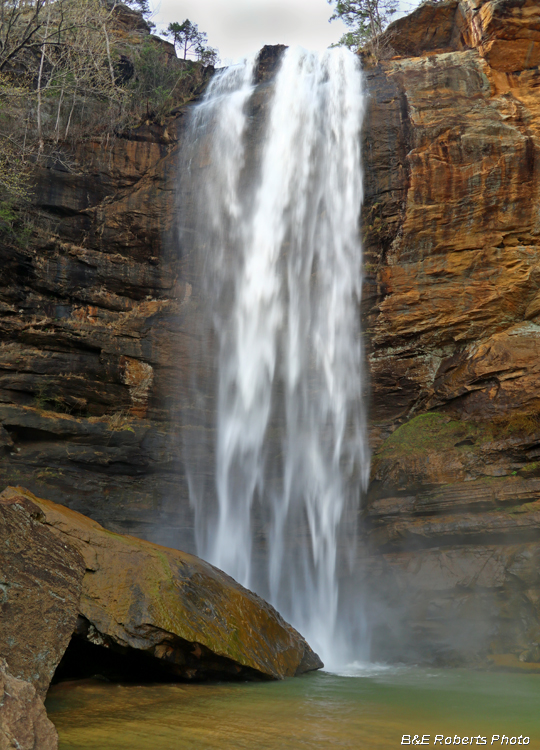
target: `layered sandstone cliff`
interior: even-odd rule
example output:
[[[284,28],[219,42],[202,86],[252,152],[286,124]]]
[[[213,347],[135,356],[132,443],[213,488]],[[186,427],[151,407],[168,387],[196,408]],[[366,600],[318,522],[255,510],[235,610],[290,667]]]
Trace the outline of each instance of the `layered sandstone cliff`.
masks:
[[[69,169],[56,160],[33,170],[33,205],[27,217],[26,233],[5,234],[0,241],[0,484],[26,482],[33,490],[84,512],[113,528],[143,533],[147,522],[166,521],[166,500],[177,493],[183,471],[171,428],[178,370],[188,342],[183,319],[191,288],[181,271],[182,258],[174,225],[179,172],[177,155],[187,107],[180,106],[159,122],[152,119],[106,140],[101,135],[79,142],[74,153],[67,143]],[[213,69],[192,75],[191,99],[196,99]],[[150,37],[145,23],[140,33]]]
[[[508,653],[527,662],[540,661],[539,557],[540,419],[538,352],[540,341],[539,270],[540,6],[537,2],[451,2],[423,6],[388,29],[385,42],[398,54],[366,72],[372,100],[365,136],[367,202],[364,211],[368,279],[366,309],[372,394],[371,431],[374,454],[366,522],[370,548],[382,553],[375,576],[391,576],[394,587],[385,598],[398,629],[378,638],[383,651],[391,641],[400,653],[399,640],[407,634],[407,647],[448,661],[468,651],[473,656]]]

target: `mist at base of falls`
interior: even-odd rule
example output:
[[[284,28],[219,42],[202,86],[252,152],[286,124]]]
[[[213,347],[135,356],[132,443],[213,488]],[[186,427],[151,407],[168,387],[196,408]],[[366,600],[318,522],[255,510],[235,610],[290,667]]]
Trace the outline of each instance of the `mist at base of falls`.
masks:
[[[285,50],[273,81],[255,85],[256,58],[218,72],[191,116],[183,162],[185,175],[193,183],[195,223],[190,244],[203,278],[200,302],[202,337],[215,365],[215,380],[193,375],[193,400],[206,415],[208,441],[204,471],[200,466],[200,451],[189,436],[186,459],[195,516],[197,553],[267,599],[306,637],[328,666],[365,656],[366,639],[361,603],[354,579],[358,507],[369,476],[369,452],[365,433],[363,357],[360,324],[362,261],[359,222],[362,200],[361,129],[365,102],[358,58],[346,49],[331,49],[320,55],[295,48]]]

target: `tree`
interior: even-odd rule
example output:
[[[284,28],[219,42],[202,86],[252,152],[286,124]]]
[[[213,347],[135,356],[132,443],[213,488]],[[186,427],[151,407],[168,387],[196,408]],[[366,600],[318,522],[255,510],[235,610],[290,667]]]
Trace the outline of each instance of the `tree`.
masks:
[[[178,49],[180,57],[186,60],[189,54],[199,61],[206,65],[215,65],[218,60],[218,50],[207,45],[207,34],[199,31],[197,24],[193,24],[188,18],[181,24],[177,22],[170,23],[165,34],[173,39],[174,46]]]
[[[150,29],[154,29],[156,25],[152,19],[153,12],[149,4],[149,0],[102,0],[107,4],[112,7],[119,2],[123,2],[128,6],[140,13],[142,17]]]
[[[337,45],[351,48],[357,48],[367,41],[376,39],[384,30],[390,21],[392,16],[398,9],[398,0],[327,0],[332,5],[336,5],[330,20],[341,19],[350,30],[342,36]]]
[[[111,44],[117,1],[91,0],[0,0],[0,212],[4,211],[0,226],[0,233],[5,227],[5,216],[13,214],[13,207],[24,202],[33,166],[51,159],[69,169],[74,165],[72,150],[66,142],[76,126],[76,137],[83,135],[81,130],[110,131],[125,109],[129,92],[117,85],[115,67],[117,55]]]
[[[219,51],[213,47],[200,45],[196,51],[197,56],[197,60],[206,66],[216,66],[219,61]]]
[[[148,0],[127,0],[127,4],[132,7],[139,11],[145,18],[151,14],[151,11]]]
[[[171,57],[149,33],[135,42],[124,31],[125,5],[117,0],[0,0],[0,235],[13,226],[19,210],[31,192],[32,172],[36,165],[60,164],[69,171],[79,169],[76,146],[82,138],[100,138],[106,143],[124,130],[138,125],[143,117],[161,117],[189,97],[195,84],[199,85],[205,77],[203,66],[187,65]],[[215,61],[218,53],[206,44],[206,34],[200,34],[196,26],[185,21],[177,30],[191,33],[186,52],[208,65]],[[130,4],[144,9],[146,0],[130,0]]]
[[[205,42],[207,35],[199,32],[197,24],[192,24],[187,18],[182,24],[175,22],[169,24],[166,35],[172,37],[175,48],[179,48],[180,55],[183,59],[187,59],[188,54],[195,52],[197,47]]]

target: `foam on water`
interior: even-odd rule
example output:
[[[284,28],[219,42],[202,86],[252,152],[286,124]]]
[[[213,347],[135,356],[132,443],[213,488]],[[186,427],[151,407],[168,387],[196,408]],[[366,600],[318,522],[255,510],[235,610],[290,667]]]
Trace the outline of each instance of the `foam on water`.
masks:
[[[395,665],[390,665],[381,663],[354,661],[338,667],[334,670],[325,669],[324,671],[334,674],[340,677],[361,677],[366,678],[389,677],[401,674],[405,671],[410,669],[410,667]]]

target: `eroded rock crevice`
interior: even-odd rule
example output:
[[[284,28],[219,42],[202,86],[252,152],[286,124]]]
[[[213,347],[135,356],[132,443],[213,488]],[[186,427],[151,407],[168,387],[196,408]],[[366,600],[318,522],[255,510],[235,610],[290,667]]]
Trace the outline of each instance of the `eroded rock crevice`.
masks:
[[[215,654],[207,647],[198,643],[189,642],[165,632],[161,633],[162,641],[145,650],[120,645],[113,639],[101,633],[85,618],[79,615],[74,633],[52,679],[52,683],[68,680],[93,678],[116,682],[147,682],[154,683],[176,681],[188,682],[214,680],[260,680],[269,679],[255,669],[240,665],[232,660]]]

